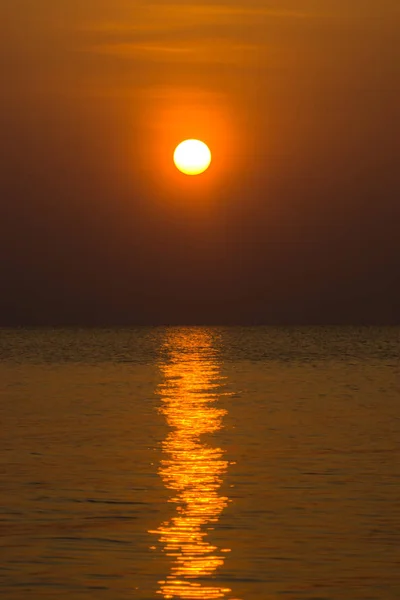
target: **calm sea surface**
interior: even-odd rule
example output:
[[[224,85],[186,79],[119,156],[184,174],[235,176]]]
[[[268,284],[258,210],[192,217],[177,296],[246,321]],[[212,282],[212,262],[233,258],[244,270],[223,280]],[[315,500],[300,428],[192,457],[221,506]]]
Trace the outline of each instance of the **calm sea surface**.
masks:
[[[36,600],[66,598],[70,600],[187,599],[274,600],[400,600],[400,328],[237,328],[151,328],[108,330],[0,330],[0,597],[5,600]]]

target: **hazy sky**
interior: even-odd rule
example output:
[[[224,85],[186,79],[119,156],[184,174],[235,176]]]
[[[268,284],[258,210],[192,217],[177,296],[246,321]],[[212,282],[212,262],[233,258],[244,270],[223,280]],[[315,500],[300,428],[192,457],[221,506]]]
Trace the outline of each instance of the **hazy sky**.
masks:
[[[214,323],[232,322],[271,323],[400,322],[400,5],[398,0],[228,0],[221,2],[106,0],[3,0],[0,6],[2,33],[0,44],[0,277],[0,324]],[[181,176],[171,164],[174,147],[187,137],[203,138],[213,151],[213,167],[199,179]]]

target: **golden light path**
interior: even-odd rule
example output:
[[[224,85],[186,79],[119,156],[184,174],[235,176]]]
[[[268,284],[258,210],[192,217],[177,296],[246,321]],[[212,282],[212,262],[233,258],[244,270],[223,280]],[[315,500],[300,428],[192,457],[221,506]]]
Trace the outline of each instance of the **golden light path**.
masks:
[[[212,343],[212,334],[206,330],[173,330],[167,334],[167,358],[161,366],[164,380],[159,389],[162,402],[161,411],[164,415],[171,430],[163,445],[164,456],[159,471],[165,486],[173,493],[169,501],[176,505],[174,516],[152,532],[158,535],[166,553],[172,560],[170,572],[166,579],[159,582],[160,587],[158,591],[166,599],[176,598],[189,599],[216,599],[225,597],[232,590],[213,584],[212,577],[218,568],[223,565],[227,549],[219,549],[207,539],[228,502],[228,498],[220,494],[219,490],[228,465],[221,448],[212,446],[201,440],[201,436],[214,433],[221,429],[223,417],[226,411],[215,406],[220,392],[221,378]]]
[[[202,141],[194,139],[189,139],[180,143],[175,150],[174,155],[174,162],[177,168],[183,173],[187,175],[198,175],[207,170],[211,163],[211,153],[207,145]]]

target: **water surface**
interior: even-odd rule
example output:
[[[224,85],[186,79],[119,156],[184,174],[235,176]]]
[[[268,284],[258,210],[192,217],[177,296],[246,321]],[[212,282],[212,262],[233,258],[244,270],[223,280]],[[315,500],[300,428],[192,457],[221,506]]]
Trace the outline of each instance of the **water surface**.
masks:
[[[0,418],[2,426],[0,441],[0,589],[5,600],[56,598],[121,600],[162,598],[247,600],[284,598],[290,600],[397,600],[400,596],[400,370],[399,365],[400,329],[394,328],[153,328],[102,330],[0,330]]]

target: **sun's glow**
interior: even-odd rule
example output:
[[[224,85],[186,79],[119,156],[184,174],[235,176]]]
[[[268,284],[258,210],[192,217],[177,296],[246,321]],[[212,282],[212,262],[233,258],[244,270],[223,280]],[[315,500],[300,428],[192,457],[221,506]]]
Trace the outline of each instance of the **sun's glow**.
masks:
[[[207,145],[202,141],[194,139],[189,139],[180,143],[175,150],[174,155],[174,162],[177,168],[183,173],[187,175],[197,175],[202,173],[207,170],[211,162],[211,152]]]

